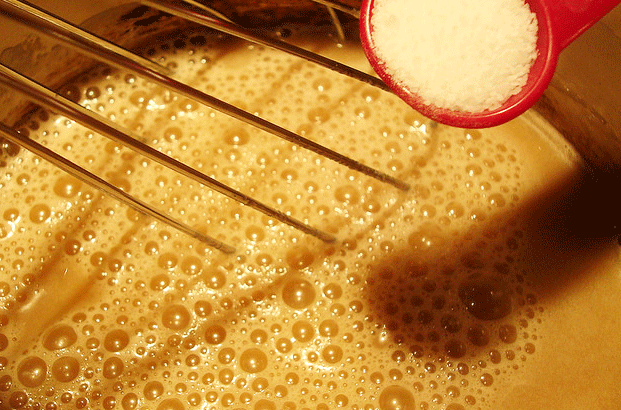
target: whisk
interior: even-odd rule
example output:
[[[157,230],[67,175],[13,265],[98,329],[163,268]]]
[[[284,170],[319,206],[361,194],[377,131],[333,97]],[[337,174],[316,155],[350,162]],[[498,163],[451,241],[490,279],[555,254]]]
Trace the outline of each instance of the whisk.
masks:
[[[409,189],[408,184],[262,118],[172,78],[170,70],[78,27],[59,17],[28,3],[18,0],[0,0],[0,11],[13,19],[56,38],[86,54],[112,66],[128,69],[147,79],[198,102],[320,155],[358,172],[362,173],[401,190]],[[0,63],[0,83],[25,96],[39,105],[64,115],[68,118],[169,168],[239,202],[325,242],[332,242],[337,239],[331,234],[309,225],[255,199],[169,156],[146,144],[123,127],[60,95],[30,78]],[[196,2],[175,3],[158,0],[141,0],[142,4],[187,20],[260,45],[272,47],[388,91],[387,86],[375,77],[317,54],[279,40],[243,28]],[[233,253],[236,248],[213,237],[207,235],[159,210],[108,182],[39,143],[21,134],[7,124],[0,123],[0,136],[31,151],[72,175],[131,207],[155,218],[226,253]],[[333,8],[355,15],[357,11],[329,1],[317,1],[326,6],[339,27]]]

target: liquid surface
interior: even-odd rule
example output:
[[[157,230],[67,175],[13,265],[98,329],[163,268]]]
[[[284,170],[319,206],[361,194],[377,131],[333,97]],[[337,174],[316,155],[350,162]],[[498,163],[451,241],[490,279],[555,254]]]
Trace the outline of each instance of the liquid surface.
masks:
[[[558,192],[572,187],[582,168],[569,147],[533,113],[504,126],[482,131],[454,129],[429,123],[393,96],[275,51],[191,32],[144,52],[175,71],[179,79],[412,184],[409,192],[400,191],[126,73],[103,68],[81,78],[64,93],[125,127],[158,149],[247,194],[339,237],[338,243],[328,245],[232,201],[66,119],[41,111],[30,118],[23,131],[125,190],[189,224],[238,248],[234,256],[226,255],[118,203],[23,150],[3,167],[0,233],[0,398],[2,408],[193,409],[413,409],[564,408],[565,403],[591,403],[597,392],[602,408],[614,408],[616,369],[604,377],[601,369],[618,354],[614,319],[614,290],[619,290],[615,246],[558,237],[545,209],[557,207]],[[313,43],[309,47],[357,64],[365,59],[358,49]],[[581,375],[598,375],[602,389],[586,386],[580,397],[564,395],[563,385],[574,387]],[[587,318],[591,308],[597,309],[596,319]],[[595,351],[582,346],[587,339]]]

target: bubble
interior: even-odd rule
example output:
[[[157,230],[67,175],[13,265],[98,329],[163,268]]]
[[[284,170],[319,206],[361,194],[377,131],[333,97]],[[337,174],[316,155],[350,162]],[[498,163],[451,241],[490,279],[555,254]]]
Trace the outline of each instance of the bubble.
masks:
[[[248,143],[250,139],[248,132],[244,128],[239,127],[228,130],[224,135],[224,140],[225,144],[235,146],[244,145]]]
[[[282,296],[285,303],[289,306],[295,309],[302,309],[307,307],[314,302],[316,294],[314,287],[311,283],[303,279],[298,278],[288,280],[285,284],[282,291]]]
[[[493,377],[491,374],[487,373],[483,373],[480,377],[480,381],[482,385],[487,387],[492,385],[493,383]]]
[[[201,361],[201,357],[195,354],[191,354],[187,356],[185,360],[185,364],[190,367],[195,367],[199,365]]]
[[[242,352],[239,363],[241,368],[245,371],[249,373],[257,373],[263,371],[267,367],[268,361],[267,355],[261,350],[257,348],[250,348]]]
[[[418,230],[409,235],[408,242],[413,248],[413,249],[422,251],[441,246],[444,241],[442,231],[437,225],[429,223],[423,223]]]
[[[68,240],[67,240],[64,246],[64,250],[67,255],[75,255],[79,253],[82,249],[82,246],[80,242],[74,239],[70,239]]]
[[[334,344],[330,344],[322,349],[322,356],[325,361],[332,364],[337,363],[342,359],[343,353],[342,348]]]
[[[288,264],[292,269],[301,270],[306,268],[312,264],[314,260],[314,255],[310,250],[305,247],[301,246],[295,246],[287,252],[286,256],[286,260]]]
[[[96,349],[99,347],[100,343],[99,339],[95,338],[88,338],[85,344],[88,349]]]
[[[2,375],[4,376],[0,376],[0,391],[8,391],[11,389],[13,382],[12,377],[8,375]]]
[[[137,395],[133,393],[129,393],[125,395],[124,395],[121,401],[121,403],[123,410],[134,410],[138,408],[139,400]]]
[[[8,283],[1,281],[0,282],[0,297],[4,297],[10,294],[10,286]]]
[[[197,301],[194,306],[194,313],[199,317],[204,318],[208,316],[212,312],[212,308],[209,302],[200,300],[202,301]]]
[[[202,401],[201,394],[197,393],[192,393],[188,395],[188,403],[193,407],[198,407],[200,406]]]
[[[285,353],[290,352],[293,346],[292,342],[288,339],[284,338],[279,338],[276,342],[276,348],[278,352],[283,353]]]
[[[454,386],[448,386],[446,390],[446,394],[447,396],[452,398],[456,398],[460,396],[460,389]]]
[[[252,226],[247,227],[245,232],[246,236],[246,238],[252,241],[256,242],[260,241],[264,239],[265,235],[264,229],[255,225],[250,225]]]
[[[458,318],[453,315],[444,315],[440,320],[442,327],[446,332],[451,333],[458,333],[462,326],[461,322]]]
[[[362,209],[366,212],[374,214],[378,212],[382,209],[382,206],[380,202],[373,198],[365,198],[365,199],[362,205]]]
[[[11,407],[15,409],[21,408],[25,406],[28,402],[28,396],[26,392],[20,391],[16,391],[11,394],[8,401]]]
[[[228,364],[232,362],[234,360],[235,356],[235,350],[227,347],[228,348],[223,348],[219,351],[218,356],[218,360],[223,364]]]
[[[198,257],[192,256],[188,256],[182,259],[181,268],[184,273],[188,275],[196,275],[202,273],[202,261]]]
[[[252,331],[250,335],[250,339],[253,343],[257,344],[261,344],[266,342],[268,337],[267,333],[265,330],[261,329],[256,329]]]
[[[128,345],[129,341],[129,335],[125,331],[120,329],[116,329],[107,333],[104,339],[103,345],[105,349],[111,352],[117,352],[122,350]]]
[[[191,315],[189,311],[182,305],[175,304],[167,307],[164,311],[162,315],[162,323],[164,327],[175,330],[180,330],[186,328],[190,324],[191,320]]]
[[[498,193],[494,193],[496,194],[491,194],[488,199],[490,205],[496,208],[501,208],[505,206],[506,205],[506,201],[503,195]]]
[[[105,253],[101,252],[96,252],[91,255],[90,260],[91,265],[98,267],[102,266],[107,262],[108,258],[108,257]]]
[[[220,371],[218,375],[218,380],[223,384],[231,384],[235,376],[235,374],[232,369],[226,368]]]
[[[206,329],[205,334],[205,338],[207,343],[215,345],[223,343],[223,342],[226,337],[226,331],[224,327],[220,325],[211,325]]]
[[[428,310],[421,310],[418,315],[417,318],[419,323],[423,325],[425,325],[429,324],[433,321],[434,317],[432,312]]]
[[[5,334],[0,333],[0,352],[7,348],[9,345],[9,338],[4,335]]]
[[[347,396],[343,394],[337,394],[335,397],[334,401],[337,407],[341,408],[347,406],[347,405],[349,402],[349,400]]]
[[[336,188],[335,193],[335,197],[337,201],[345,203],[353,204],[357,204],[360,200],[360,195],[355,187],[348,185],[343,185],[345,186],[340,186]]]
[[[342,295],[342,289],[340,285],[335,283],[328,283],[323,289],[323,295],[329,299],[334,300],[340,298]]]
[[[178,261],[178,257],[175,255],[171,253],[165,253],[161,255],[160,255],[158,259],[158,266],[163,269],[169,270],[175,268],[173,267],[177,266]]]
[[[413,394],[406,388],[394,385],[386,387],[381,391],[379,399],[379,406],[380,410],[415,410],[415,400]]]
[[[145,249],[144,250],[147,255],[155,255],[159,253],[159,246],[156,242],[152,241],[150,241],[145,245]]]
[[[32,207],[30,211],[29,216],[31,221],[38,224],[47,221],[51,216],[51,210],[48,205],[42,204],[37,204]]]
[[[148,104],[149,99],[148,94],[144,91],[136,91],[132,93],[131,93],[128,100],[132,104],[136,106],[141,107],[145,106],[147,102]]]
[[[485,346],[489,343],[490,339],[487,329],[479,325],[474,325],[469,328],[467,332],[467,336],[469,341],[475,346],[481,346],[479,347]]]
[[[482,174],[483,170],[479,165],[475,164],[469,164],[466,168],[466,173],[470,176],[477,176]]]
[[[144,397],[148,400],[154,400],[160,397],[164,392],[164,387],[162,383],[158,381],[149,381],[145,386],[143,390]]]
[[[292,333],[295,339],[301,342],[308,342],[313,338],[315,330],[314,329],[310,322],[302,320],[295,322],[292,327]]]
[[[36,387],[42,384],[45,380],[47,376],[47,366],[44,360],[39,357],[34,356],[30,356],[21,361],[17,369],[17,378],[25,387]]]
[[[124,364],[122,360],[118,357],[110,357],[104,362],[102,372],[103,376],[108,379],[113,379],[118,377],[122,375],[124,368]]]
[[[311,122],[320,124],[328,121],[331,115],[330,111],[326,108],[320,107],[310,109],[307,113],[307,117]]]
[[[214,289],[220,289],[225,285],[226,281],[226,275],[222,272],[218,270],[211,270],[202,275],[205,283],[209,288]]]
[[[501,353],[497,350],[494,349],[489,352],[489,357],[491,362],[495,364],[501,363],[502,357]]]
[[[86,89],[86,93],[85,94],[87,99],[94,99],[98,98],[101,94],[101,90],[96,86],[91,86]]]
[[[82,182],[71,176],[66,176],[58,179],[55,184],[53,190],[59,197],[68,199],[73,197],[79,193],[82,186]]]
[[[433,218],[436,214],[436,209],[433,205],[427,204],[425,204],[420,207],[420,213],[423,217],[428,218]]]
[[[160,291],[166,289],[170,284],[170,279],[168,275],[164,273],[161,273],[156,275],[152,277],[149,283],[150,288],[155,291]]]
[[[112,410],[116,407],[117,401],[115,397],[113,396],[106,396],[103,400],[102,405],[103,403],[103,409],[106,410]]]
[[[452,358],[460,358],[466,355],[466,346],[462,341],[458,340],[449,340],[445,345],[445,351],[448,356]]]
[[[14,234],[15,230],[15,229],[14,225],[7,223],[3,221],[0,221],[0,240],[2,240],[10,237]],[[0,295],[3,296],[5,295]]]
[[[336,321],[331,319],[326,319],[320,323],[318,328],[319,332],[322,336],[331,337],[336,336],[338,333],[338,325]]]
[[[182,138],[183,134],[182,130],[178,127],[170,127],[164,130],[164,139],[169,142],[172,142],[178,140]]]
[[[257,377],[252,383],[251,388],[256,392],[261,392],[268,388],[269,384],[269,382],[266,378],[262,377]]]
[[[445,210],[448,215],[453,218],[458,218],[462,217],[465,213],[465,209],[463,205],[459,203],[453,201],[451,202],[450,202],[446,205]]]
[[[497,280],[485,278],[469,279],[460,285],[458,293],[461,300],[468,311],[475,317],[482,320],[494,320],[506,317],[511,311],[511,299],[509,291]]]
[[[80,369],[80,364],[76,358],[68,356],[67,356],[56,359],[52,365],[51,373],[55,379],[61,382],[68,382],[74,379],[78,376]]]
[[[254,406],[254,410],[276,410],[277,408],[276,404],[273,401],[265,399],[261,399],[256,402]]]
[[[512,343],[516,341],[517,337],[517,329],[512,325],[502,325],[499,329],[499,339],[505,343]]]
[[[183,404],[180,399],[174,398],[164,399],[157,407],[156,410],[185,410],[185,406]]]

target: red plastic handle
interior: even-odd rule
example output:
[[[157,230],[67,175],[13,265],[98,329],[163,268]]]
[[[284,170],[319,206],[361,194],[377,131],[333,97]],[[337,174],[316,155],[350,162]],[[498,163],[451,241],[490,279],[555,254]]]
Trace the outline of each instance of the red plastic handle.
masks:
[[[552,39],[561,51],[567,46],[621,2],[620,0],[546,0],[541,2],[545,13],[550,17],[551,27],[554,38]]]
[[[621,0],[525,0],[536,15],[538,20],[537,57],[530,71],[526,85],[519,93],[512,96],[499,109],[477,113],[465,113],[425,104],[421,98],[402,85],[396,82],[386,70],[385,64],[375,53],[373,40],[371,19],[374,0],[363,0],[361,9],[360,30],[362,46],[371,64],[378,74],[397,95],[422,114],[444,124],[466,128],[490,127],[504,123],[518,116],[532,106],[541,96],[549,84],[556,67],[559,53],[574,40],[616,6],[620,4]]]

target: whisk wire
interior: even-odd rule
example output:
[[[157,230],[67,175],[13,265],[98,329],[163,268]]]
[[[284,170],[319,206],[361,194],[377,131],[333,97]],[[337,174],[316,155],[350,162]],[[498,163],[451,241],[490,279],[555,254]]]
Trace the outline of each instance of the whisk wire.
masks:
[[[173,218],[155,209],[144,202],[132,196],[74,163],[37,142],[24,136],[13,129],[0,122],[0,135],[6,139],[24,148],[48,161],[74,177],[98,189],[113,198],[118,200],[123,203],[144,214],[148,215],[184,233],[201,241],[209,246],[229,254],[235,252],[235,248],[221,241],[200,232],[184,223]]]
[[[91,53],[101,51],[100,59],[112,65],[131,70],[148,79],[239,120],[243,121],[271,134],[309,150],[338,163],[402,190],[409,190],[409,185],[385,173],[363,164],[335,151],[244,110],[176,80],[163,73],[158,69],[153,70],[148,66],[144,66],[125,56],[127,52],[120,54],[115,52],[118,47],[104,39],[95,36],[61,19],[35,7],[24,6],[17,9],[26,12],[19,16],[23,19],[30,17],[31,26],[36,29],[40,24],[63,41],[69,38],[74,42],[80,43],[81,49],[89,47]],[[254,35],[235,26],[189,10],[182,7],[169,5],[158,0],[144,0],[145,2],[189,20],[239,36],[244,39],[253,39]],[[254,41],[263,44],[275,45],[279,49],[301,57],[312,57],[314,62],[325,66],[342,67],[345,71],[347,66],[296,47],[291,47],[282,42],[274,42],[258,35]],[[12,4],[22,0],[0,0],[0,3]],[[109,58],[113,54],[115,58]]]
[[[0,0],[0,11],[16,20],[78,49],[89,56],[113,66],[128,69],[147,79],[187,97],[280,138],[307,149],[342,165],[402,190],[410,189],[408,184],[253,114],[172,78],[170,69],[128,51],[117,45],[84,30],[27,2],[19,0]],[[0,82],[24,94],[37,103],[59,113],[167,167],[241,203],[326,242],[333,242],[336,237],[311,226],[252,198],[151,147],[112,121],[100,116],[10,68],[0,64]],[[386,85],[375,77],[317,54],[274,38],[247,30],[229,21],[209,16],[192,6],[158,0],[141,0],[143,4],[161,11],[248,41],[277,49],[386,90]],[[33,150],[74,175],[78,174],[84,179],[118,199],[226,252],[231,252],[233,248],[200,233],[152,208],[76,165],[38,144],[26,144],[19,134],[8,133],[2,124],[2,134],[12,141]]]
[[[379,78],[332,59],[323,56],[305,49],[272,37],[261,34],[255,31],[245,29],[233,23],[211,17],[197,10],[188,7],[180,3],[175,3],[162,0],[141,0],[141,3],[148,6],[195,23],[236,37],[256,44],[265,46],[285,52],[339,73],[358,80],[364,82],[388,92],[393,91]]]
[[[152,147],[140,141],[138,137],[131,136],[129,131],[122,130],[120,126],[109,120],[93,113],[89,110],[5,66],[0,64],[0,82],[18,91],[51,110],[59,112],[77,122],[169,168],[241,203],[259,211],[291,226],[301,231],[312,235],[326,242],[332,242],[336,239],[331,235],[311,227],[300,221],[252,198],[159,151]]]

